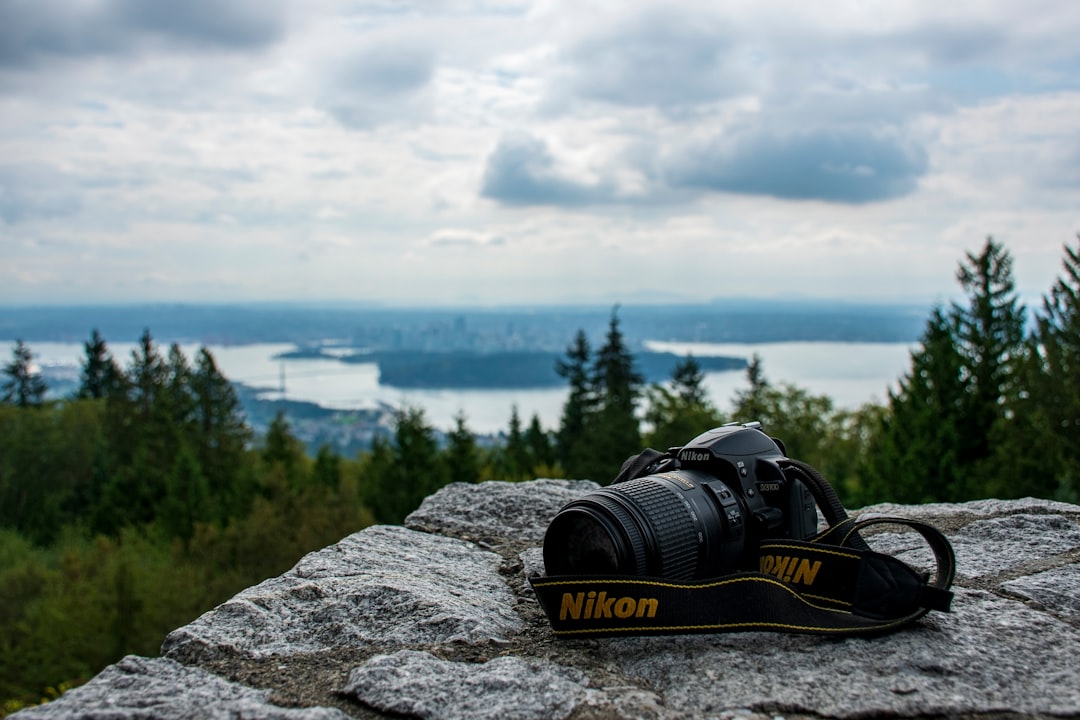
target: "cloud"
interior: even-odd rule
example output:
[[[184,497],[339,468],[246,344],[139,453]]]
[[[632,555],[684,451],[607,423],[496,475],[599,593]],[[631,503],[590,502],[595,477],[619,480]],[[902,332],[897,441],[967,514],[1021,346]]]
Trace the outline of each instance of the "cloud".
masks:
[[[81,194],[73,181],[62,173],[47,165],[34,164],[30,165],[0,165],[0,219],[11,226],[34,219],[46,219],[68,217],[77,214],[81,208]]]
[[[673,12],[669,9],[655,8],[607,25],[599,33],[579,39],[562,54],[569,69],[557,83],[558,92],[568,93],[577,98],[628,106],[655,106],[666,107],[705,102],[736,94],[748,86],[748,78],[733,53],[736,47],[731,29],[714,17],[697,11]]]
[[[432,49],[417,42],[395,38],[385,38],[374,40],[358,40],[366,43],[343,58],[335,58],[324,82],[325,87],[316,103],[345,127],[356,129],[368,129],[405,118],[425,115],[428,108],[426,93],[434,73],[436,59]]]
[[[425,244],[432,247],[463,248],[500,246],[505,245],[505,238],[497,234],[462,229],[449,228],[438,230],[426,239]]]
[[[616,198],[613,185],[609,182],[589,183],[574,179],[559,171],[546,143],[541,139],[528,135],[519,134],[504,137],[488,158],[482,182],[481,195],[505,205],[541,205],[580,206],[613,202]]]
[[[925,151],[892,134],[855,127],[784,133],[754,129],[686,146],[664,162],[663,173],[672,186],[799,200],[819,200],[842,203],[859,204],[902,197],[914,191],[920,177],[927,172],[928,162]]]
[[[182,2],[144,2],[140,0],[109,0],[93,3],[70,0],[5,0],[0,6],[0,68],[27,69],[48,60],[94,56],[121,56],[135,53],[155,44],[204,49],[244,49],[268,45],[280,39],[285,29],[284,5],[277,0],[186,0]]]

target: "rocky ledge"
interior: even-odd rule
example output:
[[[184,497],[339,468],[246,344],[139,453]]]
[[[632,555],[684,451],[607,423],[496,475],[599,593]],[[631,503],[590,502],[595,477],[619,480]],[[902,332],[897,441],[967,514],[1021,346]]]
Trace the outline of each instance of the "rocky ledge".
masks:
[[[165,718],[198,717],[289,718],[665,718],[1080,717],[1080,506],[1033,499],[910,506],[881,505],[863,511],[929,520],[949,534],[959,560],[953,613],[932,613],[913,626],[882,638],[843,638],[757,633],[575,640],[555,640],[525,578],[543,567],[539,547],[548,521],[564,503],[597,487],[589,482],[538,480],[519,484],[450,485],[429,498],[401,527],[374,526],[303,558],[291,571],[248,589],[164,639],[161,658],[127,657],[52,703],[15,714],[16,718]],[[929,561],[916,534],[885,531],[869,538],[874,547],[919,565]]]

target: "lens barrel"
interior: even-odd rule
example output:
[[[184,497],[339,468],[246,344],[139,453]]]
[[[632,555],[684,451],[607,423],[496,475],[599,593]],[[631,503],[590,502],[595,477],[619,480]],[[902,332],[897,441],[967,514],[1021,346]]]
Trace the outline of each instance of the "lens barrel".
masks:
[[[552,520],[544,539],[544,558],[547,575],[629,575],[662,577],[673,580],[687,580],[709,576],[736,564],[743,550],[743,509],[736,495],[718,480],[695,471],[681,470],[639,478],[604,488],[565,505]]]

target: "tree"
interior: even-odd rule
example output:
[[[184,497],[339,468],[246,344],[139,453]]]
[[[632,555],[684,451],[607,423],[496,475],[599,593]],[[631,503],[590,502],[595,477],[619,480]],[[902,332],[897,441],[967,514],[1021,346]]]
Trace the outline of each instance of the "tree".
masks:
[[[534,413],[524,436],[525,443],[532,461],[532,472],[544,472],[553,477],[558,476],[555,466],[556,462],[555,451],[550,433],[543,429],[538,414]]]
[[[976,467],[992,456],[991,437],[996,425],[1007,421],[1021,390],[1018,383],[1025,360],[1025,309],[1019,302],[1012,273],[1012,257],[1002,245],[989,238],[978,256],[968,251],[957,272],[957,278],[969,298],[966,307],[955,303],[952,308],[965,392],[961,413],[963,431],[958,438],[958,461],[970,486],[962,492],[972,498],[980,495],[992,468]]]
[[[593,367],[591,382],[596,404],[595,410],[588,416],[584,434],[587,451],[580,466],[583,476],[602,483],[611,482],[627,457],[640,451],[641,441],[639,422],[636,412],[645,379],[636,370],[633,356],[625,344],[619,323],[616,307],[612,312],[604,345],[598,350]]]
[[[645,438],[645,445],[660,450],[683,445],[706,430],[721,424],[720,414],[709,400],[703,384],[704,376],[699,363],[691,356],[687,356],[673,369],[670,387],[655,383],[646,390],[647,408],[644,420],[651,429]]]
[[[30,348],[19,338],[13,351],[13,360],[4,367],[4,373],[9,379],[3,385],[3,402],[22,408],[41,405],[47,390],[46,383],[39,373],[35,371],[33,364],[33,356]]]
[[[995,495],[1005,497],[1030,495],[1055,498],[1071,502],[1080,501],[1080,414],[1080,243],[1076,250],[1064,247],[1063,273],[1042,300],[1042,307],[1035,312],[1033,333],[1029,339],[1027,362],[1023,372],[1024,390],[1016,400],[1008,433],[998,433],[994,438],[994,459],[991,466],[998,469],[993,489]]]
[[[453,429],[447,436],[447,444],[442,455],[447,470],[449,482],[477,483],[480,479],[481,473],[481,464],[479,451],[474,433],[467,427],[465,413],[459,411],[455,417],[455,425]]]
[[[81,363],[81,379],[77,397],[84,399],[99,399],[104,398],[117,387],[117,378],[122,372],[109,352],[105,341],[101,336],[99,331],[95,328],[90,339],[84,343],[85,353],[85,358]]]
[[[955,321],[939,306],[931,314],[921,339],[920,347],[911,353],[911,369],[901,378],[897,392],[889,391],[889,412],[879,418],[869,448],[864,482],[858,498],[864,503],[885,501],[920,503],[960,498],[959,436],[964,430],[962,416],[966,390],[963,381],[962,359],[956,339],[957,331]]]
[[[246,421],[242,406],[232,385],[220,371],[212,354],[204,347],[198,353],[195,368],[190,378],[191,392],[194,400],[193,423],[199,461],[207,480],[210,491],[218,500],[217,504],[222,514],[222,520],[239,515],[245,511],[250,497],[250,482],[246,472],[245,454],[251,441],[251,430]]]
[[[890,394],[890,414],[882,425],[866,477],[867,500],[882,499],[916,502],[965,500],[990,495],[1000,486],[1003,471],[998,448],[1015,443],[1016,413],[1025,393],[1022,379],[1029,355],[1025,340],[1024,308],[1019,304],[1012,275],[1012,258],[1004,247],[989,237],[980,253],[967,252],[955,275],[967,295],[967,304],[952,303],[948,311],[936,308],[927,325],[920,348],[912,353],[912,370],[901,382],[898,394]]]
[[[515,481],[527,479],[532,470],[533,463],[523,431],[520,417],[517,406],[513,404],[509,425],[509,429],[505,448],[507,463],[507,475],[506,479]]]
[[[333,490],[337,490],[341,481],[341,458],[330,445],[322,444],[318,450],[312,472],[312,484],[317,487]]]
[[[207,520],[209,513],[209,493],[206,481],[195,455],[185,446],[179,453],[166,482],[166,491],[160,510],[161,521],[169,535],[180,539],[187,549],[194,534],[196,523]]]
[[[305,452],[302,444],[293,436],[284,412],[279,410],[268,427],[262,451],[263,462],[279,479],[284,488],[294,491],[300,490],[303,483],[303,463]]]
[[[373,445],[373,460],[369,465],[369,470],[375,473],[371,483],[372,491],[370,504],[377,518],[383,523],[398,524],[427,496],[446,484],[448,477],[445,465],[440,460],[439,448],[433,429],[427,424],[422,408],[406,407],[397,413],[393,445],[380,440]]]
[[[595,410],[596,402],[590,381],[591,349],[584,330],[578,330],[573,342],[566,350],[566,359],[557,361],[556,372],[568,381],[569,391],[567,399],[563,406],[557,438],[557,456],[568,477],[582,477],[582,463],[589,449],[584,444],[586,422]]]

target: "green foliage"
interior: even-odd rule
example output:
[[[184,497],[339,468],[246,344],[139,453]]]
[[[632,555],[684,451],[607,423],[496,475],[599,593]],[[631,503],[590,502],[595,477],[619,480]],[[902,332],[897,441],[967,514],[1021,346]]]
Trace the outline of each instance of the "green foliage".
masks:
[[[445,462],[447,469],[449,482],[477,483],[481,476],[481,458],[474,434],[468,429],[464,412],[459,412],[455,417],[455,425],[447,437],[447,443],[444,453]]]
[[[449,474],[440,452],[433,428],[428,425],[421,408],[407,407],[397,413],[394,437],[392,441],[376,440],[364,468],[368,480],[365,484],[368,489],[367,501],[380,523],[399,524],[428,495],[436,491],[448,482]]]
[[[881,420],[867,463],[867,481],[862,489],[866,500],[887,499],[904,502],[955,501],[990,495],[1015,496],[1023,484],[1005,468],[1019,469],[1012,454],[1033,438],[1017,419],[1017,409],[1027,404],[1032,346],[1025,339],[1025,310],[1019,303],[1012,274],[1012,257],[1002,245],[989,238],[979,254],[967,253],[956,274],[967,297],[967,304],[955,303],[946,311],[938,307],[928,320],[920,348],[912,353],[911,371],[901,380],[899,392],[890,395],[890,416]]]
[[[282,419],[262,451],[254,450],[234,391],[204,348],[193,368],[175,344],[164,359],[146,330],[126,372],[111,362],[104,342],[96,332],[88,344],[82,384],[76,398],[39,405],[0,404],[0,697],[5,712],[35,703],[57,689],[80,683],[126,653],[155,655],[165,634],[244,588],[288,569],[299,557],[375,521],[359,497],[360,464],[324,454],[310,462]]]
[[[34,372],[32,364],[33,356],[29,347],[20,339],[13,350],[13,360],[5,365],[3,372],[8,378],[0,388],[3,393],[1,402],[21,407],[39,406],[43,401],[48,388],[39,373]]]
[[[558,433],[558,459],[570,477],[589,478],[604,484],[614,478],[626,458],[640,450],[641,439],[637,407],[642,394],[643,377],[636,369],[633,356],[623,339],[616,308],[612,313],[605,342],[592,359],[585,332],[579,331],[564,360],[557,363],[557,372],[570,382],[570,392],[563,409],[562,424]]]
[[[703,386],[704,374],[694,357],[686,357],[673,371],[670,386],[655,384],[646,389],[647,409],[644,419],[650,430],[643,440],[645,445],[662,451],[671,447],[682,446],[706,430],[722,424],[720,413],[709,400]]]
[[[584,330],[578,330],[573,342],[566,350],[566,359],[557,361],[556,372],[568,382],[569,390],[567,399],[563,406],[556,444],[558,460],[569,476],[576,477],[581,476],[581,468],[589,450],[584,440],[587,419],[594,412],[597,403],[591,383],[590,372],[592,358],[590,345]]]

